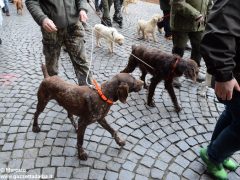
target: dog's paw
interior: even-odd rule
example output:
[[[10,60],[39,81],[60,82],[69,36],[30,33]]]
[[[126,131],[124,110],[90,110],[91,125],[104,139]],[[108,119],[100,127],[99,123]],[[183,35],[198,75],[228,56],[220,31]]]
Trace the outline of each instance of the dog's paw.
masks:
[[[123,145],[124,147],[126,143],[123,139],[122,141],[119,137],[119,140],[117,142],[118,145],[122,147]]]
[[[32,131],[36,133],[40,132],[41,128],[40,130],[39,126],[33,126],[32,129]]]
[[[181,111],[182,109],[182,107],[178,106],[179,107],[175,107],[175,109],[177,113]]]
[[[150,102],[148,102],[147,105],[151,107],[156,107],[155,103],[152,101]]]
[[[80,152],[79,153],[79,159],[82,160],[86,161],[88,158],[88,156],[86,152],[82,151]]]

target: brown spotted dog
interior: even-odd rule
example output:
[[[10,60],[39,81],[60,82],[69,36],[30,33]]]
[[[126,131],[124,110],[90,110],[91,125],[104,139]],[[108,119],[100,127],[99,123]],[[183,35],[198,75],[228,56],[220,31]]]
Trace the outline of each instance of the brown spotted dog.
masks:
[[[120,138],[117,133],[107,122],[105,118],[113,102],[120,101],[125,104],[129,93],[134,92],[140,91],[143,85],[143,81],[137,80],[132,76],[127,73],[121,73],[116,75],[111,79],[101,85],[101,89],[98,88],[98,91],[88,86],[81,86],[74,84],[69,83],[63,80],[57,76],[49,76],[46,69],[45,65],[42,65],[42,69],[44,76],[44,78],[38,90],[37,97],[38,95],[38,102],[36,111],[34,115],[33,132],[39,132],[40,128],[38,124],[38,118],[40,114],[44,109],[49,101],[52,99],[56,100],[60,106],[62,106],[66,109],[68,113],[68,117],[77,131],[77,141],[78,153],[79,159],[83,160],[87,160],[88,155],[84,152],[83,145],[84,134],[87,126],[92,123],[97,122],[110,133],[115,140],[118,145],[123,146],[125,145],[125,141]],[[78,128],[77,128],[73,118],[73,115],[80,117],[78,121]]]
[[[152,76],[147,99],[147,104],[152,107],[156,106],[155,105],[152,99],[155,89],[157,85],[160,81],[164,80],[164,84],[166,89],[169,94],[174,105],[176,111],[179,112],[181,108],[178,103],[174,90],[172,83],[174,78],[182,76],[184,74],[186,78],[192,79],[195,83],[199,70],[197,64],[192,60],[185,60],[178,56],[169,54],[163,52],[158,49],[152,49],[141,45],[137,46],[133,45],[132,48],[132,52],[129,58],[129,60],[126,68],[120,72],[130,73],[134,71],[138,66],[142,73],[141,77],[140,77],[143,82],[144,80],[144,87],[147,88],[149,87],[146,85],[145,78],[149,72]]]

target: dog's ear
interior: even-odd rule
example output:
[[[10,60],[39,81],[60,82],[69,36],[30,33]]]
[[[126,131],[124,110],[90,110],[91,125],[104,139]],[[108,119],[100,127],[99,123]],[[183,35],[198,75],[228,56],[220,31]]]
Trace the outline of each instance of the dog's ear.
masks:
[[[129,89],[129,87],[127,83],[121,83],[118,88],[117,92],[118,98],[122,103],[126,103],[126,98],[127,100]]]
[[[190,79],[194,82],[196,82],[197,77],[199,72],[199,69],[197,64],[194,60],[190,59],[188,60],[187,61],[187,71],[183,74],[185,74],[186,78]]]

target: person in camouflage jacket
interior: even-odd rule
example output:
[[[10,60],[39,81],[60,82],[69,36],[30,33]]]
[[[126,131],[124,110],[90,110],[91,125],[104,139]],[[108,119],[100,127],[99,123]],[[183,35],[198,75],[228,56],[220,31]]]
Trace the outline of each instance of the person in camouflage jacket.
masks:
[[[70,57],[73,64],[78,81],[79,85],[85,85],[88,70],[89,70],[85,52],[84,29],[80,20],[85,23],[87,19],[87,0],[27,0],[25,2],[28,9],[34,19],[41,28],[43,39],[42,41],[43,45],[43,52],[45,56],[45,61],[49,75],[58,75],[58,61],[62,45],[64,44]],[[88,80],[90,84],[91,82],[90,77]]]
[[[182,57],[188,40],[190,40],[191,46],[192,46],[191,57],[198,65],[200,67],[201,54],[200,53],[200,43],[202,36],[202,34],[205,28],[205,24],[208,13],[212,5],[212,0],[172,0],[171,5],[170,22],[170,26],[172,31],[173,41],[173,46],[172,53],[177,54]],[[202,81],[205,79],[202,77],[198,77],[198,81]]]

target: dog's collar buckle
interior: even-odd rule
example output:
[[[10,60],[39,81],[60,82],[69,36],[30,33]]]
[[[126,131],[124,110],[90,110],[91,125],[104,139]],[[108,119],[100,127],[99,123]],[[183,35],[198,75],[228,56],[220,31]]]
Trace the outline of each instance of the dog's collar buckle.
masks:
[[[109,104],[112,105],[113,103],[113,101],[107,98],[103,93],[96,80],[94,78],[92,81],[98,93],[102,100],[103,100]]]

